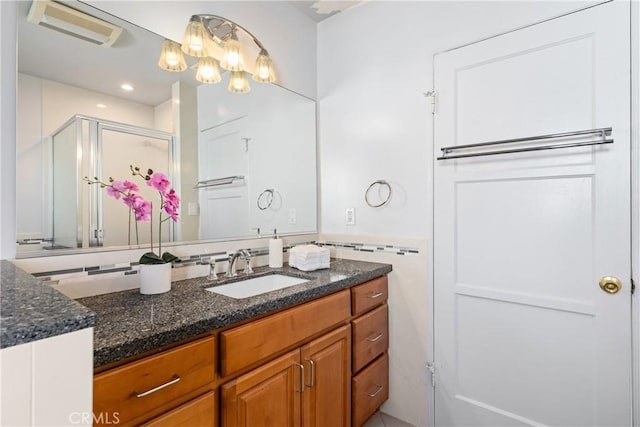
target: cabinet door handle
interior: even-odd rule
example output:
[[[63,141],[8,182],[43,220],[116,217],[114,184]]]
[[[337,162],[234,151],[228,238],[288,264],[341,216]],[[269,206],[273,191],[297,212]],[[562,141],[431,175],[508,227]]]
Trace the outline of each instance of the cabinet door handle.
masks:
[[[375,299],[378,298],[383,295],[383,292],[378,292],[374,294],[372,294],[367,296],[367,298],[371,299]]]
[[[151,389],[147,391],[140,393],[133,391],[131,394],[137,398],[141,398],[156,392],[160,390],[176,383],[180,381],[181,379],[178,375],[174,374],[171,380],[165,383]]]
[[[368,393],[367,395],[372,398],[379,394],[379,392],[383,390],[384,386],[375,384],[378,387],[376,391],[370,394]]]
[[[375,342],[381,339],[384,335],[383,333],[379,333],[379,334],[372,338],[367,338],[367,341],[371,342]]]
[[[303,365],[298,363],[294,363],[294,365],[298,366],[300,369],[300,388],[299,393],[303,393],[305,389],[305,384],[304,380],[305,374],[305,369]]]
[[[308,359],[304,359],[310,364],[310,383],[306,386],[310,388],[314,387],[315,383],[315,364],[313,360],[309,358]]]

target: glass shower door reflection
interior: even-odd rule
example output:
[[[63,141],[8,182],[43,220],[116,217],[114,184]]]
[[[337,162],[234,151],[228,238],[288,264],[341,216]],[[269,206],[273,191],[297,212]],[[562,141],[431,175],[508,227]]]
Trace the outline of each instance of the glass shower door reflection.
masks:
[[[51,192],[52,214],[52,249],[71,249],[81,247],[83,243],[82,234],[82,222],[81,213],[82,193],[79,189],[82,157],[82,120],[70,120],[60,130],[52,135],[52,188]]]

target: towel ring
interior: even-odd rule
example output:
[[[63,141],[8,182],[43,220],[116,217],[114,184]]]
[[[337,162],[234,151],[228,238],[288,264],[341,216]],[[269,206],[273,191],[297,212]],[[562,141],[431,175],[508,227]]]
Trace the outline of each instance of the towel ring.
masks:
[[[257,201],[257,207],[261,210],[265,210],[269,208],[272,204],[274,199],[274,189],[266,189],[258,196]],[[262,201],[263,197],[267,194],[268,194],[267,198],[266,205],[263,205]]]
[[[385,180],[377,180],[370,184],[365,193],[365,200],[368,206],[375,208],[380,207],[388,203],[391,197],[392,191],[390,184]],[[388,190],[387,198],[378,204],[372,204],[369,200],[369,193],[372,188],[377,185],[386,186]]]

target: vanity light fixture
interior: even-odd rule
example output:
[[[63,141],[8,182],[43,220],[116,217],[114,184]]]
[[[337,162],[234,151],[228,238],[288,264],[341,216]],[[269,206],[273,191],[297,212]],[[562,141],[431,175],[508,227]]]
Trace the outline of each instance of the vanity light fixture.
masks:
[[[172,40],[164,40],[162,45],[160,59],[158,65],[163,69],[170,71],[178,72],[186,70],[187,66],[180,44]]]
[[[197,66],[196,79],[203,83],[217,83],[221,81],[221,77],[219,68],[217,60],[211,57],[202,57],[198,62]]]
[[[250,91],[250,86],[245,71],[239,70],[241,71],[231,71],[230,74],[228,89],[230,92],[237,93],[246,93]]]
[[[204,83],[217,83],[221,80],[219,66],[230,72],[229,84],[228,89],[235,93],[245,93],[251,91],[246,74],[246,69],[242,60],[243,56],[241,50],[242,46],[238,37],[238,31],[247,36],[257,47],[259,51],[253,71],[253,79],[258,82],[265,83],[272,83],[276,80],[272,61],[267,51],[260,41],[247,30],[236,23],[220,16],[204,14],[192,15],[181,44],[168,39],[163,42],[159,63],[160,68],[175,72],[184,71],[187,67],[183,54],[199,58],[196,77],[200,81]]]

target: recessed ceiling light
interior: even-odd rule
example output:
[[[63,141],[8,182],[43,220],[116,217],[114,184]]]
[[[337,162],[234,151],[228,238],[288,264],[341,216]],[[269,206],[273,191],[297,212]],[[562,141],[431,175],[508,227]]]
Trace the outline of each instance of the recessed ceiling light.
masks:
[[[133,91],[134,89],[135,88],[131,85],[127,83],[125,83],[121,85],[121,88],[126,91]]]
[[[102,108],[101,109],[107,108],[107,105],[100,103],[96,104],[97,109],[98,108]]]

